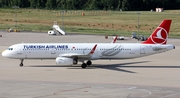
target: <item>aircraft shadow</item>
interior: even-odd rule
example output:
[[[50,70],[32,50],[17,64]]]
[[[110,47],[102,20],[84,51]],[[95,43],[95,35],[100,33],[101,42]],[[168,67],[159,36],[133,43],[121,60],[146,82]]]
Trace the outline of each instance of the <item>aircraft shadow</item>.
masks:
[[[125,70],[121,68],[156,68],[157,70],[157,68],[161,69],[166,68],[180,68],[180,66],[174,66],[170,65],[168,66],[164,66],[150,65],[152,66],[148,65],[149,66],[145,65],[139,66],[141,65],[137,66],[139,65],[131,65],[134,64],[146,63],[150,61],[143,61],[141,62],[135,62],[125,63],[117,64],[103,65],[93,65],[92,67],[98,68],[111,70],[124,72],[131,73],[136,73],[136,72]]]
[[[89,68],[89,66],[85,69],[97,69],[98,68],[110,70],[123,72],[130,73],[137,73],[132,71],[131,71],[123,69],[122,70],[123,66],[125,68],[144,68],[142,67],[146,68],[153,67],[151,66],[128,66],[134,64],[146,63],[150,61],[142,61],[140,62],[130,62],[126,63],[114,64],[108,64],[106,65],[102,64],[104,65],[100,64],[94,64],[91,66]],[[30,67],[66,67],[68,69],[82,69],[79,65],[75,66],[66,66],[52,65],[36,65],[32,66],[27,66]],[[154,67],[156,68],[155,65]],[[157,66],[160,67],[162,66]]]
[[[89,67],[89,65],[86,69],[86,70],[89,69],[97,69],[97,68],[110,70],[122,72],[131,73],[138,73],[133,71],[122,69],[125,68],[180,68],[180,66],[170,66],[172,65],[167,66],[163,66],[151,65],[152,66],[148,65],[149,66],[145,65],[140,66],[136,65],[132,65],[135,64],[137,64],[151,62],[149,61],[143,61],[139,62],[130,62],[126,63],[114,64],[106,64],[108,65],[102,64],[93,64],[93,65]],[[82,69],[80,66],[80,64],[73,66],[68,66],[52,65],[34,65],[32,66],[30,65],[26,67],[66,67],[68,69]]]

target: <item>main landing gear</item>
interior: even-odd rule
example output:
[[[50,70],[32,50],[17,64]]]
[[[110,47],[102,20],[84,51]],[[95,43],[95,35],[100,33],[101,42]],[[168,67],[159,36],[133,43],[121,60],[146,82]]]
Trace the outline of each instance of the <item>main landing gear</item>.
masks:
[[[87,64],[89,67],[92,63],[89,59],[85,64],[83,61],[83,64],[81,66],[83,69],[87,67]]]
[[[21,59],[20,66],[21,67],[23,67],[23,63],[24,59]]]

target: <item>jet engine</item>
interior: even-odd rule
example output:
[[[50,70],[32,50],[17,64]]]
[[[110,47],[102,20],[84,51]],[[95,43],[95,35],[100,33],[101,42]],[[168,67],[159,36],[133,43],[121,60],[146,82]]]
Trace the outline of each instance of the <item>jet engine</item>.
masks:
[[[59,65],[73,65],[73,59],[71,58],[61,57],[57,57],[56,60],[56,64]]]

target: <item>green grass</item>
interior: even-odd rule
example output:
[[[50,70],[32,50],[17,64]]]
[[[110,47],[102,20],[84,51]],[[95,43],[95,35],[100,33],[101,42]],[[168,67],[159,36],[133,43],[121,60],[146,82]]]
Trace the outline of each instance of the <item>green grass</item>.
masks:
[[[7,30],[7,28],[17,29],[21,30],[28,31],[46,32],[51,29],[52,26],[54,21],[57,21],[61,28],[62,24],[62,20],[64,20],[64,28],[66,32],[74,33],[91,34],[112,35],[118,35],[131,36],[132,31],[133,32],[137,32],[138,30],[137,26],[138,22],[138,17],[137,12],[133,11],[122,12],[116,11],[80,11],[82,10],[76,11],[69,11],[65,12],[64,18],[62,18],[62,12],[61,14],[59,10],[50,10],[28,9],[18,9],[17,12],[17,27],[15,27],[16,19],[16,14],[15,10],[11,9],[0,9],[0,29],[3,30]],[[165,10],[165,12],[159,13],[147,11],[141,11],[139,16],[140,30],[139,28],[140,35],[145,35],[149,36],[162,20],[167,19],[172,19],[172,23],[170,33],[170,37],[180,38],[180,20],[179,18],[180,14],[180,10]],[[85,16],[82,16],[82,13],[85,13]]]

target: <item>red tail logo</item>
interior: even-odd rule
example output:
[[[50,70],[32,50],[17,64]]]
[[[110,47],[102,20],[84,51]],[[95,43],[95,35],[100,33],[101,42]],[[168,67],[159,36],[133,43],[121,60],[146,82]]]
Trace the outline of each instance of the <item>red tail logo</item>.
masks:
[[[171,20],[164,20],[155,30],[148,39],[147,41],[143,42],[143,44],[166,44],[168,37],[170,26],[171,24]]]
[[[163,44],[167,41],[168,37],[168,33],[167,32],[164,28],[158,27],[155,32],[155,34],[154,32],[151,36],[151,41],[152,39],[153,43],[158,44]]]

